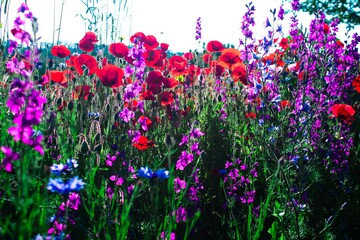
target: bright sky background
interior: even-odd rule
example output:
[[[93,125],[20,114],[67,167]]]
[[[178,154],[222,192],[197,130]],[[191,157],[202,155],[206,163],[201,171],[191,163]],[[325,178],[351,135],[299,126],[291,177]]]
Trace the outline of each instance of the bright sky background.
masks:
[[[167,42],[170,46],[170,50],[177,51],[187,51],[198,47],[195,37],[195,29],[197,17],[201,17],[202,21],[202,39],[205,43],[211,40],[218,40],[225,44],[229,43],[238,46],[239,38],[243,38],[240,30],[242,18],[246,10],[245,4],[250,1],[237,0],[128,0],[130,6],[132,6],[132,33],[140,31],[148,35],[153,35],[157,38],[159,42]],[[55,22],[55,28],[58,28],[60,16],[60,11],[63,0],[28,0],[28,5],[33,13],[38,19],[39,25],[39,31],[38,36],[42,36],[42,41],[49,42],[53,41],[54,20]],[[85,22],[78,14],[85,14],[86,9],[81,0],[65,0],[60,37],[60,41],[67,42],[78,42],[84,35],[87,30],[85,27]],[[266,18],[271,16],[270,9],[279,8],[282,0],[253,0],[256,9],[255,14],[256,25],[253,27],[254,35],[259,40],[265,33],[263,24]],[[23,1],[19,0],[12,0],[9,13],[9,27],[11,28],[13,23],[16,10]],[[114,11],[111,4],[114,0],[98,0],[98,5],[104,11]],[[123,19],[123,30],[121,35],[125,37],[125,43],[129,39],[130,23]],[[308,14],[300,13],[299,18],[301,23],[308,27],[311,19]],[[286,34],[289,28],[289,18],[292,13],[288,13],[283,23],[283,32]],[[341,26],[338,38],[345,40],[345,27]],[[6,16],[2,13],[1,19],[4,26]],[[54,2],[56,10],[54,19]],[[56,31],[55,38],[55,43],[58,36]],[[120,16],[125,18],[125,13]],[[3,28],[0,35],[3,36]],[[356,30],[360,32],[359,26]],[[289,8],[286,4],[285,9]]]

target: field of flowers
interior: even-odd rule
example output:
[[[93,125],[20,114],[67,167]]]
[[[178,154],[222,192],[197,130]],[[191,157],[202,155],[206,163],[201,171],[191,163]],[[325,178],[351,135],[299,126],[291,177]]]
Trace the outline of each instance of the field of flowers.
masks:
[[[167,43],[159,43],[155,36],[139,32],[132,35],[129,46],[120,41],[107,46],[98,44],[97,32],[86,32],[75,47],[61,45],[39,46],[36,19],[25,3],[20,6],[8,41],[1,43],[0,77],[0,239],[273,239],[356,239],[360,234],[360,163],[359,159],[360,109],[360,36],[355,34],[343,42],[337,39],[338,21],[328,22],[320,11],[308,28],[300,28],[297,17],[300,1],[294,0],[289,10],[292,15],[290,23],[282,22],[284,15],[283,7],[272,10],[264,25],[264,37],[259,40],[252,38],[254,6],[248,3],[241,27],[243,35],[238,48],[228,47],[216,40],[208,42],[204,49],[176,54],[169,52]],[[195,31],[195,39],[201,41],[201,19],[199,17]],[[291,24],[290,33],[282,33],[281,24]],[[25,23],[32,23],[32,33],[24,29]]]

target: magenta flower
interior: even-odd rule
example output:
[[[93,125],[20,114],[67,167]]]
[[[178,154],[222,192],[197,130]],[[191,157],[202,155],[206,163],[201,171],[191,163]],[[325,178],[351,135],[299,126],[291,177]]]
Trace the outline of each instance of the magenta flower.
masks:
[[[186,209],[181,206],[176,210],[176,222],[178,223],[183,221],[184,223],[187,219],[187,213]]]
[[[127,122],[131,122],[130,121],[135,115],[135,113],[127,108],[123,108],[125,109],[119,113],[119,115],[123,120],[123,121]]]
[[[194,155],[190,153],[189,155],[186,151],[183,151],[180,156],[176,164],[176,169],[179,170],[184,170],[184,168],[194,160]]]
[[[181,190],[186,188],[186,182],[185,180],[181,180],[181,179],[177,177],[177,178],[174,179],[174,189],[176,193],[179,193]]]
[[[1,151],[5,154],[5,158],[3,159],[1,164],[0,169],[2,168],[6,170],[8,172],[12,172],[13,167],[12,166],[12,162],[19,159],[20,157],[19,153],[13,151],[10,147],[2,146],[0,147]]]

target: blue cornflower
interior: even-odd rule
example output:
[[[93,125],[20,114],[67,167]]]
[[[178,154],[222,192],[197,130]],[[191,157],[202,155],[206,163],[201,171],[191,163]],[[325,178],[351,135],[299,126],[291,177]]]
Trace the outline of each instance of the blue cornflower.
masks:
[[[50,168],[51,173],[53,173],[55,175],[59,176],[61,173],[75,169],[78,165],[77,160],[73,159],[68,159],[66,163],[67,164],[53,164]]]
[[[148,179],[152,178],[153,174],[153,171],[147,167],[143,168],[145,167],[141,167],[138,171],[138,176],[144,178],[150,178]]]
[[[150,169],[147,167],[141,167],[138,171],[138,176],[144,178],[152,179],[154,178],[158,178],[162,179],[169,178],[169,171],[164,169],[160,169],[154,172]]]
[[[154,173],[155,177],[163,179],[168,178],[169,178],[169,171],[164,169],[160,169],[158,170]]]
[[[58,176],[63,172],[67,170],[67,166],[63,164],[53,164],[50,168],[51,173],[52,173]]]
[[[70,193],[71,192],[77,192],[83,188],[85,184],[82,180],[76,176],[72,179],[65,183],[64,182],[61,178],[54,179],[50,178],[47,189],[51,191],[52,192],[57,192],[57,193],[65,195]]]

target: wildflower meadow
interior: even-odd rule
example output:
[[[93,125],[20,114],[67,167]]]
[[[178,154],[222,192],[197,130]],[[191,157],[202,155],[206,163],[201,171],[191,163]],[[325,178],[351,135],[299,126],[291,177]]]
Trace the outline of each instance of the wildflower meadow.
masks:
[[[101,34],[95,30],[84,32],[83,38],[72,44],[40,44],[37,19],[25,3],[18,7],[16,18],[11,20],[8,39],[0,44],[0,239],[219,239],[356,239],[360,234],[360,146],[360,54],[359,50],[360,36],[356,33],[341,42],[337,37],[339,21],[329,22],[321,11],[315,15],[309,26],[300,26],[297,15],[300,7],[298,0],[293,0],[289,9],[276,5],[264,19],[263,37],[257,40],[253,35],[255,7],[251,3],[245,4],[246,12],[239,24],[242,32],[238,46],[232,46],[214,39],[198,49],[177,53],[168,50],[169,45],[147,32],[132,33],[129,45],[117,36],[111,44],[99,44]],[[202,22],[200,17],[194,24],[194,40],[201,42]],[[285,13],[291,15],[291,22],[283,22]],[[291,26],[289,32],[282,32],[283,25]]]

